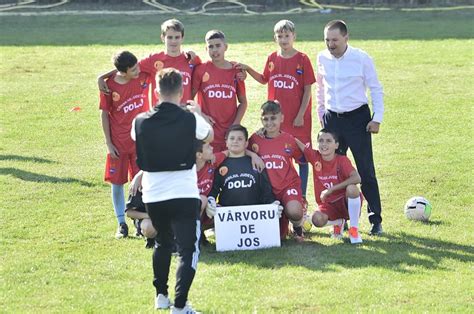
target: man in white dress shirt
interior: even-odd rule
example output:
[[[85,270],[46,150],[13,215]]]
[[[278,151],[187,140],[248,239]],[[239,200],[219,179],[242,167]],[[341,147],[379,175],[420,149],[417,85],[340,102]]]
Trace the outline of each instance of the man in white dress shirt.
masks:
[[[384,110],[383,97],[383,89],[378,79],[373,60],[366,52],[348,45],[349,34],[345,22],[341,20],[332,20],[324,27],[324,37],[327,48],[319,53],[317,57],[317,87],[318,113],[321,124],[326,128],[335,131],[340,137],[338,152],[345,155],[349,147],[353,155],[362,180],[362,191],[368,203],[369,220],[371,224],[370,235],[382,235],[382,224],[380,194],[374,166],[371,135],[378,133],[383,117]],[[372,113],[368,106],[367,89],[369,89],[372,101]]]

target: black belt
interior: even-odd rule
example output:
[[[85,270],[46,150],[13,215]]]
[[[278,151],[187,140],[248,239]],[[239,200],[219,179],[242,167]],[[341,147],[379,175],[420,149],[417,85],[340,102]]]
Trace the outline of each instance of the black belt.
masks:
[[[361,112],[362,111],[367,110],[368,105],[366,103],[358,108],[351,111],[339,113],[328,109],[328,111],[332,114],[336,115],[338,117],[348,117],[356,114]]]

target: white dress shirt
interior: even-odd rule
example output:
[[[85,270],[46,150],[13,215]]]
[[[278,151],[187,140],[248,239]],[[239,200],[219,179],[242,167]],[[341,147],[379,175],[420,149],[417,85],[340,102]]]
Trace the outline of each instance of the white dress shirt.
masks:
[[[372,58],[365,52],[359,49],[348,46],[344,55],[339,58],[335,57],[326,49],[318,54],[317,59],[317,86],[318,114],[321,122],[325,110],[330,110],[339,113],[348,112],[356,109],[369,102],[365,91],[369,88],[372,101],[373,121],[381,123],[383,119],[384,108],[383,99],[383,89],[378,79],[374,64]]]

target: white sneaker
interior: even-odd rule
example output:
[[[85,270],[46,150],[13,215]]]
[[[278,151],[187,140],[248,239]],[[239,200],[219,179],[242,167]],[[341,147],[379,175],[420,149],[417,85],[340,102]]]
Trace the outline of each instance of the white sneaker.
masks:
[[[349,230],[349,235],[351,244],[358,244],[362,243],[362,239],[359,232],[357,227],[351,227]]]
[[[173,306],[172,305],[170,313],[175,314],[200,314],[200,312],[195,311],[187,301],[185,307],[180,309],[181,308],[177,308]]]
[[[344,230],[344,226],[345,220],[343,219],[341,219],[341,224],[335,225],[333,226],[333,230],[331,234],[331,238],[341,240],[343,237]]]
[[[162,294],[158,294],[158,295],[155,300],[155,309],[166,309],[170,308],[171,304],[171,303],[170,299],[166,296]]]

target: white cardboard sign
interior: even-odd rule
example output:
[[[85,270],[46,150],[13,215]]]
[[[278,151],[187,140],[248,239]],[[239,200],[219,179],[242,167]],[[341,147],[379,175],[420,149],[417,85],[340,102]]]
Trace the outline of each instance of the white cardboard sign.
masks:
[[[223,207],[218,207],[214,217],[216,240],[216,251],[242,250],[252,250],[271,247],[280,247],[280,234],[279,229],[278,206],[274,204],[264,204],[260,205],[241,206]]]

